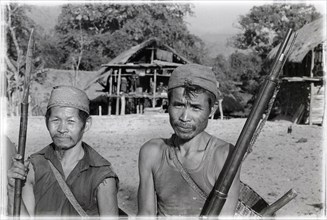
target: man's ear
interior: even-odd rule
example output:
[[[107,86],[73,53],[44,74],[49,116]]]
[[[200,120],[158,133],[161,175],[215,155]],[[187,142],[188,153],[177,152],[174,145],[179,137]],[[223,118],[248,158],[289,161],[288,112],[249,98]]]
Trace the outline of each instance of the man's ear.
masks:
[[[92,122],[92,117],[88,117],[86,120],[84,131],[85,132],[86,132],[91,128]]]

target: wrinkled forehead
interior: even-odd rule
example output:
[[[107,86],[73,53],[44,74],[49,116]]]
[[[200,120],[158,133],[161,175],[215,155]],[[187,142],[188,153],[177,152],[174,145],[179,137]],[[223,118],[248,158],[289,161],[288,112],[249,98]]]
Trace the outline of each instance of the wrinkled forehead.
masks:
[[[197,92],[192,92],[188,91],[183,87],[176,87],[178,88],[171,89],[170,92],[170,100],[171,102],[175,101],[192,103],[196,103],[201,104],[209,101],[209,97],[207,93],[203,91]]]
[[[50,113],[50,117],[79,117],[79,112],[80,110],[76,108],[72,107],[62,106],[54,106],[49,109]]]

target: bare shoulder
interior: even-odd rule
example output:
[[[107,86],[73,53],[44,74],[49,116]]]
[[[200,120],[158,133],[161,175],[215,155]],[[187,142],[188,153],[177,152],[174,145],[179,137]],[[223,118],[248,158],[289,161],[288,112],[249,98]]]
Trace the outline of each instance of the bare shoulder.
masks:
[[[140,153],[145,154],[152,154],[150,155],[154,156],[158,154],[161,153],[164,148],[165,144],[165,140],[161,138],[156,138],[148,141],[141,146]]]
[[[156,138],[148,141],[141,146],[139,154],[139,162],[141,163],[151,164],[155,163],[161,158],[163,150],[165,149],[166,144],[164,139],[160,138]]]
[[[215,158],[219,161],[225,162],[229,154],[232,150],[234,146],[231,144],[225,141],[214,136],[212,136],[213,140],[214,147],[214,151],[213,153]]]

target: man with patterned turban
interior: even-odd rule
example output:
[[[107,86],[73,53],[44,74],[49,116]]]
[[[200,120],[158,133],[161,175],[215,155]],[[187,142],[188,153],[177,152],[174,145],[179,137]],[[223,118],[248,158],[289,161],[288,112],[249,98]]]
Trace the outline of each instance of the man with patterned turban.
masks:
[[[139,168],[140,182],[138,192],[138,216],[199,216],[206,199],[219,175],[228,156],[231,152],[232,145],[206,132],[209,117],[212,112],[214,104],[218,96],[217,83],[215,76],[210,68],[196,64],[186,64],[175,69],[170,77],[168,87],[168,98],[169,104],[168,108],[170,123],[175,133],[168,139],[159,138],[148,141],[141,148],[139,154]],[[231,187],[226,202],[220,214],[224,216],[230,216],[234,215],[238,199],[240,183],[238,172]]]
[[[91,126],[92,120],[89,114],[89,100],[85,92],[74,87],[70,86],[58,86],[53,89],[49,100],[45,117],[46,125],[53,142],[38,152],[31,155],[29,159],[30,164],[24,165],[14,159],[12,167],[8,170],[8,190],[10,197],[8,205],[11,207],[12,203],[14,179],[18,178],[25,181],[22,194],[22,203],[21,214],[33,216],[76,216],[80,215],[89,216],[118,216],[117,196],[118,186],[118,177],[112,169],[111,164],[86,143],[82,141],[83,134],[89,130]],[[72,194],[64,193],[65,188],[60,185],[66,185]],[[18,154],[15,159],[19,159]]]

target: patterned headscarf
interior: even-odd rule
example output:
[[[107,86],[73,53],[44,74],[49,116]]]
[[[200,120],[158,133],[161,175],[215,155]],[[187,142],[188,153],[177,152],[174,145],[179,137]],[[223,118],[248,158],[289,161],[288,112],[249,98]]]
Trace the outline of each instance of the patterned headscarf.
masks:
[[[185,84],[189,84],[198,86],[214,94],[216,98],[216,100],[219,98],[217,85],[217,81],[215,75],[212,70],[208,67],[197,64],[186,64],[176,68],[172,73],[169,80],[168,86],[168,90],[175,88],[184,86]]]
[[[58,106],[63,107],[71,107],[76,108],[85,112],[89,115],[89,100],[85,92],[75,87],[71,86],[61,85],[63,86],[58,86],[54,87],[51,93],[47,108],[47,110],[51,108],[52,107]]]

